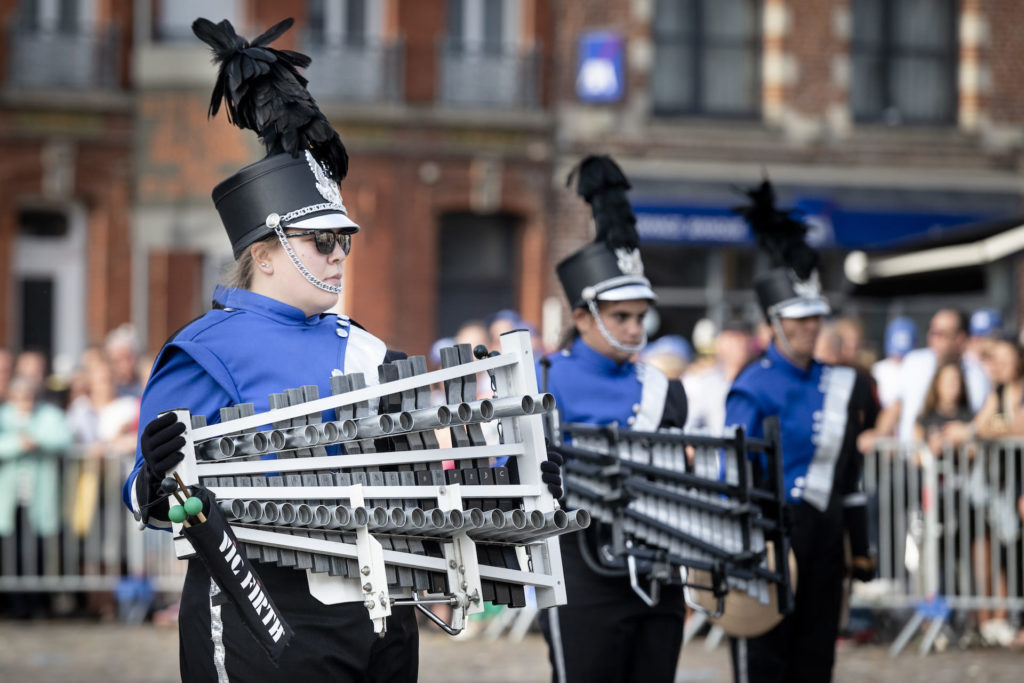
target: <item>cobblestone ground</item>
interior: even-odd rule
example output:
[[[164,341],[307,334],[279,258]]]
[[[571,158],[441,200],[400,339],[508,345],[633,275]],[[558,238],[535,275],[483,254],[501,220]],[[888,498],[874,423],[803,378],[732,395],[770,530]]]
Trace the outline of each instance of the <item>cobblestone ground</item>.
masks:
[[[174,629],[89,622],[0,622],[0,681],[7,683],[33,682],[54,683],[169,683],[177,680],[177,635]],[[873,645],[840,649],[835,678],[837,682],[867,683],[894,681],[901,683],[958,683],[962,681],[1017,682],[1024,680],[1024,654],[993,650],[952,651],[921,658],[909,651],[892,661],[884,647]],[[545,646],[540,636],[530,634],[520,643],[469,638],[452,639],[426,626],[421,639],[421,679],[424,683],[473,681],[488,682],[549,681]],[[707,652],[699,640],[688,646],[681,659],[676,681],[730,681],[725,646]]]

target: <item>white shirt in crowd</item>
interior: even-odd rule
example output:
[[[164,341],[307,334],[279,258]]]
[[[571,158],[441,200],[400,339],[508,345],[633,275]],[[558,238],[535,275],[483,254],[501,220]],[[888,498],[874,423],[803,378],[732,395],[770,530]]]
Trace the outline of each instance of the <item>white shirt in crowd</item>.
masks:
[[[905,356],[901,365],[899,377],[899,398],[901,406],[897,437],[902,440],[912,440],[914,436],[914,425],[922,409],[927,392],[936,370],[936,356],[930,348],[914,349]],[[989,382],[982,368],[975,360],[965,357],[962,361],[970,408],[974,413],[979,412],[989,392]]]
[[[727,396],[732,382],[726,378],[721,365],[716,365],[699,372],[688,374],[682,379],[687,399],[687,420],[684,428],[684,432],[716,436],[722,435],[725,421],[725,408]]]
[[[875,363],[872,367],[871,372],[877,386],[879,402],[882,408],[887,408],[899,399],[900,387],[901,361],[894,358],[885,358]]]

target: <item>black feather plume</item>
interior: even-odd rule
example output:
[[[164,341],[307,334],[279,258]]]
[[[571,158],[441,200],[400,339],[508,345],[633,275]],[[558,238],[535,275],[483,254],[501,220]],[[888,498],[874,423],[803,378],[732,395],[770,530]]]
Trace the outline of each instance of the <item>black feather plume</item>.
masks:
[[[571,186],[573,180],[577,179],[577,192],[591,207],[597,228],[595,241],[605,243],[613,250],[620,248],[631,250],[639,247],[639,237],[636,227],[636,218],[625,191],[632,188],[619,166],[607,155],[592,155],[583,159],[570,173],[567,179],[567,186]]]
[[[794,210],[783,210],[776,207],[774,189],[769,180],[765,179],[759,186],[742,191],[752,202],[748,205],[736,207],[732,211],[743,216],[751,227],[758,241],[759,245],[771,258],[773,267],[790,267],[801,280],[807,279],[818,265],[818,253],[805,242],[807,226],[797,218]]]
[[[212,48],[215,63],[220,65],[208,112],[210,116],[216,115],[223,100],[229,121],[240,128],[253,130],[260,136],[268,155],[288,153],[295,157],[308,149],[335,181],[339,182],[348,174],[348,155],[340,139],[306,88],[308,80],[297,71],[311,63],[309,56],[290,50],[278,50],[267,46],[292,27],[293,19],[289,18],[276,24],[251,42],[237,35],[231,23],[225,19],[217,24],[200,17],[191,25],[195,35]]]

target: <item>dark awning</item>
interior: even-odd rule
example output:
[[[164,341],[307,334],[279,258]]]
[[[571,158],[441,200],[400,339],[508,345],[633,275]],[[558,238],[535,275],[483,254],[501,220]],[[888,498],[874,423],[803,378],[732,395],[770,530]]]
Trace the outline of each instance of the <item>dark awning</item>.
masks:
[[[952,278],[954,272],[964,271],[1001,260],[1024,250],[1024,216],[1015,218],[971,223],[960,226],[952,226],[946,231],[922,236],[903,249],[881,253],[853,252],[847,256],[844,267],[847,278],[856,285],[863,286],[877,280],[918,276],[930,273],[943,273]]]

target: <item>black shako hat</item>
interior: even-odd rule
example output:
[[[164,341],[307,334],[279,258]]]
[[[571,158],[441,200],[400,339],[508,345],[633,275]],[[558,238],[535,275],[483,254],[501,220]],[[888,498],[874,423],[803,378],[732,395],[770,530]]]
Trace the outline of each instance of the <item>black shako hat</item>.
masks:
[[[817,268],[819,254],[805,242],[807,226],[794,215],[794,211],[778,209],[775,205],[774,188],[766,178],[759,186],[744,191],[751,201],[749,205],[733,208],[734,212],[741,214],[752,228],[760,247],[771,258],[772,268],[755,280],[755,290],[763,313],[768,320],[775,318],[799,318],[829,314],[831,310],[826,298],[822,294]]]
[[[360,227],[349,218],[336,183],[328,177],[310,152],[307,151],[296,159],[289,154],[279,154],[267,157],[242,169],[220,183],[212,191],[213,200],[230,239],[235,258],[239,257],[249,245],[273,233],[274,227],[343,228],[354,234]]]
[[[577,191],[591,206],[597,230],[595,241],[575,252],[556,265],[556,272],[572,308],[586,307],[597,301],[619,301],[639,299],[656,300],[656,296],[645,276],[639,249],[639,236],[636,229],[636,219],[625,192],[632,187],[617,164],[608,155],[592,156],[584,158],[567,178],[567,187],[577,180]]]
[[[230,239],[236,260],[249,245],[285,227],[338,228],[355,233],[360,227],[349,218],[338,185],[348,172],[348,155],[340,139],[305,87],[309,81],[297,71],[311,64],[309,56],[293,51],[267,47],[294,24],[291,17],[280,22],[250,42],[237,35],[227,19],[216,24],[201,18],[192,23],[193,33],[212,48],[219,70],[208,113],[214,117],[224,101],[229,121],[240,128],[255,130],[267,150],[267,157],[238,171],[213,188],[213,200]]]

